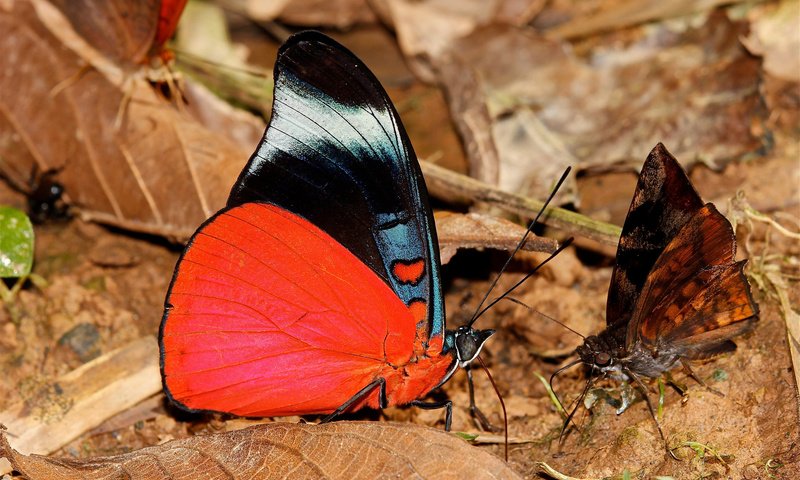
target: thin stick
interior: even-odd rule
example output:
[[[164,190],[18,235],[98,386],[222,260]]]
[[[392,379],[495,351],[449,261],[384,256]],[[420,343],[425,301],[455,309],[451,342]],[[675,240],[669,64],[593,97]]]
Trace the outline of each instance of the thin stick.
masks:
[[[474,202],[484,202],[521,216],[532,217],[540,210],[544,202],[520,195],[507,192],[496,187],[425,161],[420,161],[427,185],[433,196],[448,200],[467,198]],[[557,228],[576,236],[581,236],[611,247],[616,247],[622,229],[615,225],[594,220],[580,214],[556,207],[550,207],[545,210],[541,223]]]

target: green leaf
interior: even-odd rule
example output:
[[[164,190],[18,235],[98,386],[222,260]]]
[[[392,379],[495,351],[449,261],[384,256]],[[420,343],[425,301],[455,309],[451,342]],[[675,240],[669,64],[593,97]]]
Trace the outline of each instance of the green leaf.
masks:
[[[467,441],[471,441],[475,440],[478,436],[479,435],[462,432],[453,432],[453,434]]]
[[[0,206],[0,278],[17,278],[26,276],[31,272],[34,252],[34,234],[32,224],[25,213],[12,207]]]
[[[562,406],[555,393],[552,389],[550,384],[542,375],[537,372],[533,372],[535,376],[539,379],[544,386],[548,394],[550,400],[563,419],[566,419],[567,415]]]

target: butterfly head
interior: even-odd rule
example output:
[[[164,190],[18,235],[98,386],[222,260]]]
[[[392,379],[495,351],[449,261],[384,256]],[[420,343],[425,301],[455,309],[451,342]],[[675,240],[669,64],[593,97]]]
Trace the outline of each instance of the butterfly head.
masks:
[[[582,363],[600,371],[605,372],[620,369],[619,362],[613,352],[614,348],[607,340],[597,336],[588,336],[585,341],[576,351]]]
[[[483,346],[488,338],[496,332],[493,329],[481,330],[474,329],[469,326],[462,326],[454,331],[447,331],[446,340],[446,346],[454,351],[459,366],[463,368],[469,365],[479,354]]]

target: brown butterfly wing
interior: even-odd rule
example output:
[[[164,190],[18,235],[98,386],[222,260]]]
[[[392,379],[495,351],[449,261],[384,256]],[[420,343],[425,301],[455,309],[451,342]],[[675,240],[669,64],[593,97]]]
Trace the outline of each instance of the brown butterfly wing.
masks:
[[[666,247],[656,262],[642,289],[627,331],[626,344],[629,349],[639,340],[653,351],[675,353],[690,357],[694,355],[690,350],[699,354],[706,350],[713,350],[728,340],[730,336],[707,335],[703,337],[698,336],[729,325],[754,319],[757,313],[757,308],[751,297],[748,284],[742,272],[743,263],[734,263],[736,243],[731,225],[712,204],[707,204],[690,219]],[[730,330],[735,333],[740,328],[748,328],[743,324]],[[693,345],[692,338],[696,340],[697,345]]]
[[[751,295],[749,285],[742,271],[745,261],[721,267],[713,281],[682,310],[679,328],[665,330],[663,335],[658,339],[658,343],[671,346],[672,350],[684,357],[698,360],[711,357],[721,353],[735,350],[736,346],[730,339],[752,330],[758,318],[758,308]]]
[[[652,269],[663,250],[689,220],[703,207],[703,203],[675,158],[659,143],[650,153],[644,164],[622,231],[617,251],[616,260],[608,295],[606,320],[608,327],[620,327],[629,323],[641,291]]]

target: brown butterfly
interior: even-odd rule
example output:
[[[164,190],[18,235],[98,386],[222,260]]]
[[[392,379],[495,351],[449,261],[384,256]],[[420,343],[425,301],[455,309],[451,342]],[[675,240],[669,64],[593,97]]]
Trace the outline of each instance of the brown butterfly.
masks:
[[[597,335],[586,337],[583,345],[575,349],[579,359],[554,373],[550,383],[558,373],[578,363],[586,364],[593,373],[579,399],[583,398],[597,378],[612,375],[632,381],[642,392],[650,411],[654,412],[641,377],[657,377],[681,363],[692,378],[703,384],[692,372],[687,361],[705,359],[737,349],[731,338],[752,330],[758,318],[758,309],[743,271],[746,260],[735,262],[736,239],[731,224],[711,203],[704,204],[676,159],[659,143],[651,152],[645,162],[622,230],[607,300],[606,329]],[[566,418],[565,429],[577,409],[577,405]],[[660,434],[665,438],[657,418],[653,415]]]

